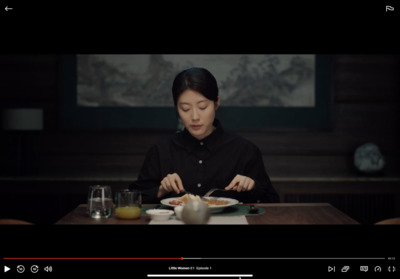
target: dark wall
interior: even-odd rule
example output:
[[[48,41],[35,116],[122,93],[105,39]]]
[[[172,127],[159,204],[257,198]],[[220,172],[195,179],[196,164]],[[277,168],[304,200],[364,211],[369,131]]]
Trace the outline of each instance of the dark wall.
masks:
[[[353,154],[356,147],[367,142],[374,142],[380,147],[386,161],[386,166],[381,178],[396,178],[400,172],[400,105],[400,55],[334,55],[332,61],[332,84],[331,128],[323,131],[237,131],[261,147],[267,170],[274,184],[284,192],[285,187],[299,181],[319,181],[320,189],[336,178],[346,179],[346,183],[360,176],[353,167]],[[22,134],[22,147],[27,155],[25,159],[26,170],[24,183],[29,184],[34,179],[52,176],[63,177],[67,179],[76,178],[82,193],[86,191],[88,185],[96,181],[77,179],[81,177],[119,177],[122,186],[130,179],[134,179],[149,147],[157,140],[170,132],[104,131],[67,131],[59,128],[59,106],[58,69],[60,57],[56,55],[1,55],[0,60],[0,108],[21,107],[39,107],[44,109],[44,131]],[[0,131],[0,172],[2,176],[2,195],[4,200],[5,193],[14,192],[9,188],[18,186],[11,181],[18,181],[20,186],[22,176],[14,177],[16,133]],[[290,201],[315,201],[330,200],[312,193],[301,196],[293,190],[282,197]],[[376,219],[398,213],[394,204],[391,208],[382,209],[382,214],[372,217]],[[354,198],[350,207],[343,201],[336,204],[340,209],[353,208]],[[1,215],[11,214],[5,206]],[[374,221],[365,217],[366,223]],[[373,202],[382,204],[382,199]],[[359,219],[364,218],[360,215],[354,215]],[[359,178],[356,184],[361,188]],[[337,186],[329,184],[332,190]],[[399,180],[394,180],[394,184],[399,184]],[[347,213],[355,212],[348,209]]]

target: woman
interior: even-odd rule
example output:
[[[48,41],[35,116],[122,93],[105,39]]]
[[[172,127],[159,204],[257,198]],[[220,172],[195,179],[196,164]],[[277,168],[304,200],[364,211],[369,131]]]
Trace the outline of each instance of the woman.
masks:
[[[165,198],[183,195],[184,191],[202,196],[211,188],[220,188],[228,191],[216,191],[211,195],[230,197],[246,203],[265,202],[279,202],[279,197],[273,187],[265,170],[260,150],[254,144],[243,138],[225,131],[216,116],[216,112],[220,105],[220,101],[216,79],[209,71],[203,68],[190,68],[179,73],[175,78],[172,89],[174,104],[184,126],[184,129],[158,142],[149,150],[139,174],[138,180],[131,184],[129,188],[142,191],[143,201],[147,203],[156,203]]]

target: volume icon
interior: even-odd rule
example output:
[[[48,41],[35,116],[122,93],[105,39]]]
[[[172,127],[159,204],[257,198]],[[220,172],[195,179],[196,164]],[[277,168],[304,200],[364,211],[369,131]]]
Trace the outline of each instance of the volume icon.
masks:
[[[52,266],[46,266],[45,268],[44,266],[44,271],[48,272],[52,272],[53,268],[52,270]]]

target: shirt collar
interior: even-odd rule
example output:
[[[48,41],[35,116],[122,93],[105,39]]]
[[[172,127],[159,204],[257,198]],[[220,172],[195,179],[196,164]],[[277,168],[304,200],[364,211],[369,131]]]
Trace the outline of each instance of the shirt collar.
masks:
[[[212,151],[213,151],[218,147],[220,142],[221,142],[224,131],[218,119],[214,119],[213,125],[215,129],[210,135],[203,139],[199,140],[192,136],[187,130],[188,129],[183,129],[183,131],[177,133],[177,135],[174,139],[175,143],[185,148],[188,152],[192,152],[196,148],[202,146]]]

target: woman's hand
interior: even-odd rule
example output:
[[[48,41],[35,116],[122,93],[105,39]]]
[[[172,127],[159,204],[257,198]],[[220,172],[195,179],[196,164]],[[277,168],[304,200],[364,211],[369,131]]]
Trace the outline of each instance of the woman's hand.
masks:
[[[253,189],[255,185],[255,181],[252,179],[246,176],[240,175],[236,175],[229,185],[226,188],[225,186],[225,190],[233,190],[239,192],[249,191]]]
[[[158,190],[157,197],[160,198],[168,193],[173,191],[178,194],[182,191],[184,190],[183,184],[181,179],[177,173],[172,173],[174,174],[169,174],[165,177],[162,180]]]

